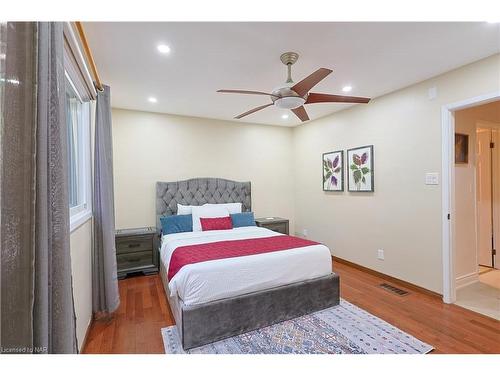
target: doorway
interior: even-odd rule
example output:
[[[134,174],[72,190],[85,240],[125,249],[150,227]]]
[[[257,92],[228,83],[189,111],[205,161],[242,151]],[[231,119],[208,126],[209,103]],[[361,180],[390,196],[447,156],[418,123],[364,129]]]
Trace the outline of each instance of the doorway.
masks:
[[[470,215],[465,215],[470,221],[466,228],[473,230],[473,235],[469,237],[468,248],[476,248],[476,201],[475,196],[476,192],[475,173],[475,166],[469,183],[456,185],[455,180],[457,174],[455,160],[455,141],[456,119],[457,113],[462,110],[487,104],[500,100],[500,91],[489,93],[442,106],[442,236],[443,272],[443,302],[448,303],[456,303],[456,290],[458,282],[456,276],[456,270],[462,267],[457,256],[457,250],[465,242],[456,240],[457,233],[462,234],[462,228],[457,221],[457,204],[464,201],[460,195],[465,192],[472,198],[472,204],[469,208]],[[479,265],[476,252],[467,252],[473,255],[470,264],[475,265],[470,274],[465,275],[467,281],[473,283],[477,281]],[[475,150],[471,150],[471,156],[475,156]],[[469,143],[475,146],[475,141]],[[497,295],[495,303],[499,301]],[[473,133],[475,138],[475,130]]]
[[[496,269],[496,250],[500,244],[500,219],[499,215],[500,167],[499,151],[500,143],[500,100],[489,103],[455,111],[454,116],[454,132],[455,144],[453,166],[453,175],[454,197],[453,201],[454,213],[453,250],[455,258],[454,267],[456,304],[463,307],[500,320],[500,270]]]

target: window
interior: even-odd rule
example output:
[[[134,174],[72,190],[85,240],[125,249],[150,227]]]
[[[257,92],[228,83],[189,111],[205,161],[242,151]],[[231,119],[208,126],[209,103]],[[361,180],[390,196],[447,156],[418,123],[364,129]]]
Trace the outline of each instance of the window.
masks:
[[[69,22],[64,22],[64,67],[66,79],[65,84],[65,106],[68,140],[68,158],[69,166],[68,170],[69,190],[70,231],[72,231],[92,217],[92,179],[91,156],[91,120],[94,115],[96,94],[95,89],[77,40],[73,24]]]
[[[70,226],[72,231],[91,217],[91,179],[90,156],[90,103],[87,101],[83,101],[68,74],[66,74],[66,82],[65,86],[66,94],[66,100],[65,104],[68,140],[68,152],[69,166],[68,170],[69,178],[69,196]]]

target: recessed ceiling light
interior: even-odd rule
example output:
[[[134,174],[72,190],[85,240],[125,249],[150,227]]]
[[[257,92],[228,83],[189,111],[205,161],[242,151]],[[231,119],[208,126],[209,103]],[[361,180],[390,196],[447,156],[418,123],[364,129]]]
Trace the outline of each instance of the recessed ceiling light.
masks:
[[[344,86],[342,89],[343,92],[350,92],[352,90],[352,86]]]
[[[289,117],[289,115],[288,114],[284,114],[280,117],[283,119],[288,119]]]
[[[148,100],[150,103],[157,103],[157,98],[153,97],[149,97]]]
[[[164,44],[159,44],[157,47],[158,51],[163,54],[167,54],[170,53],[171,50],[169,46]]]

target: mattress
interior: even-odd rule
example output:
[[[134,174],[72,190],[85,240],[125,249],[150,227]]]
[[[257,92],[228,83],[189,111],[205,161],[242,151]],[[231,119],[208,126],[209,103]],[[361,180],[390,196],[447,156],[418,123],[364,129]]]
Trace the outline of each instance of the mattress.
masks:
[[[187,265],[181,268],[168,283],[170,297],[181,299],[185,305],[195,305],[232,297],[329,275],[332,271],[331,256],[329,249],[321,243],[309,246],[281,251],[201,262]],[[169,264],[172,254],[177,247],[213,242],[279,236],[283,234],[259,227],[243,227],[230,230],[223,230],[200,232],[190,232],[171,234],[162,236],[160,258],[164,268],[168,273]]]

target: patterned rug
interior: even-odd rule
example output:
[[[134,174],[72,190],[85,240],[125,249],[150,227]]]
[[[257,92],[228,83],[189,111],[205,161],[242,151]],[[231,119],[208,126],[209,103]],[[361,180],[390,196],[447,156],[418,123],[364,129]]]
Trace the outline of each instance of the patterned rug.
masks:
[[[341,303],[337,306],[307,315],[199,347],[184,351],[181,346],[177,330],[174,325],[161,330],[166,354],[372,354],[426,354],[434,348],[358,307],[346,301],[341,299]]]

